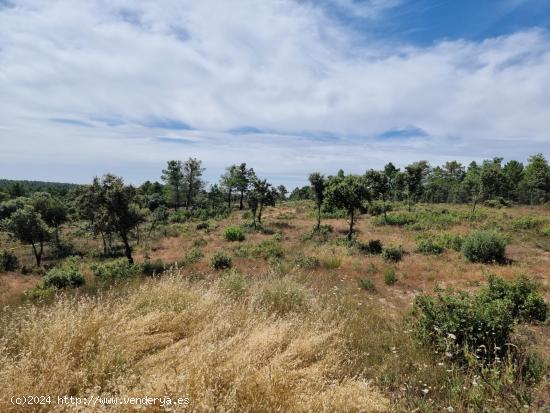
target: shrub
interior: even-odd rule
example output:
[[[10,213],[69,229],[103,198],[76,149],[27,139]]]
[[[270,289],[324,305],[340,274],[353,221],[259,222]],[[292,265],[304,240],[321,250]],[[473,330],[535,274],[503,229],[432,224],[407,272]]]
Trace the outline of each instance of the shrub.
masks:
[[[421,295],[416,298],[414,305],[415,324],[414,328],[416,337],[423,343],[432,347],[439,353],[444,354],[449,358],[465,363],[473,355],[484,362],[503,357],[508,350],[511,331],[518,320],[546,319],[547,304],[535,290],[534,285],[523,278],[510,283],[492,276],[487,286],[475,294],[471,294],[449,290],[440,290],[436,296]]]
[[[307,294],[303,286],[293,281],[286,279],[277,279],[267,284],[260,290],[258,298],[258,303],[269,311],[281,315],[302,310],[307,307]]]
[[[369,240],[367,244],[357,243],[358,249],[362,252],[366,254],[381,254],[383,249],[383,248],[382,244],[380,240]]]
[[[438,255],[444,252],[444,246],[439,243],[431,238],[420,239],[417,243],[417,251],[424,254],[433,255]]]
[[[373,216],[379,216],[383,214],[385,209],[386,213],[392,211],[392,206],[389,204],[384,205],[382,202],[374,202],[370,204],[369,204],[366,211],[369,214]]]
[[[465,238],[462,248],[462,250],[467,259],[473,262],[489,263],[492,262],[502,262],[505,258],[506,240],[498,233],[494,231],[476,231]]]
[[[47,301],[51,300],[55,296],[57,289],[54,287],[49,287],[45,288],[40,286],[32,288],[27,290],[23,293],[23,297],[28,300],[35,301]]]
[[[0,252],[0,272],[9,271],[16,271],[18,267],[18,259],[16,255],[10,251],[6,250]]]
[[[197,262],[204,256],[203,252],[199,249],[195,247],[189,250],[185,256],[182,265],[189,265]]]
[[[389,268],[385,271],[384,276],[384,281],[386,285],[391,285],[395,284],[398,280],[395,270],[393,268]]]
[[[417,219],[415,214],[407,213],[399,213],[397,214],[389,214],[385,217],[381,216],[376,217],[373,221],[374,225],[384,225],[403,226],[415,223]]]
[[[215,252],[211,259],[211,265],[215,270],[226,269],[231,268],[232,264],[232,260],[231,257],[226,254],[222,252]]]
[[[284,234],[281,232],[276,232],[272,235],[272,239],[275,241],[280,242],[284,240]]]
[[[209,223],[207,222],[202,222],[198,224],[197,223],[196,228],[198,230],[205,230],[209,229]]]
[[[104,282],[121,280],[133,277],[137,275],[142,271],[139,265],[130,265],[124,257],[119,259],[113,260],[102,263],[93,263],[90,267],[95,276]]]
[[[358,286],[362,289],[372,292],[374,292],[376,289],[374,282],[370,279],[358,279]]]
[[[203,247],[207,245],[208,244],[208,240],[207,239],[200,237],[202,238],[198,238],[194,239],[193,244],[194,247]]]
[[[85,279],[80,271],[78,259],[73,257],[66,260],[60,267],[54,268],[48,271],[42,282],[42,286],[44,289],[51,288],[63,289],[68,288],[76,288],[85,284]]]
[[[284,251],[280,243],[272,239],[264,240],[259,243],[250,245],[241,245],[235,249],[235,253],[237,256],[251,258],[262,258],[266,260],[270,260],[282,258],[284,255]]]
[[[142,271],[145,275],[147,275],[151,276],[160,274],[164,272],[167,266],[163,260],[161,259],[157,259],[153,261],[147,260],[141,265]]]
[[[388,246],[384,248],[382,252],[382,256],[385,261],[392,262],[399,262],[402,258],[403,252],[401,247],[395,246]]]
[[[239,227],[227,227],[224,231],[224,238],[228,241],[244,241],[245,239],[245,235],[243,230]]]
[[[535,229],[541,226],[542,222],[543,222],[540,218],[526,215],[527,216],[522,216],[514,219],[510,222],[511,228],[515,230],[524,230]]]
[[[220,289],[225,292],[232,297],[237,298],[243,296],[247,293],[248,289],[248,285],[246,279],[242,274],[232,270],[221,278],[220,283]]]
[[[545,226],[541,231],[541,234],[544,236],[549,236],[550,238],[550,225]]]
[[[451,234],[445,233],[445,234],[440,235],[439,240],[444,247],[456,251],[461,251],[463,242],[463,237],[458,234]]]
[[[302,255],[295,259],[294,263],[296,267],[297,267],[305,269],[313,269],[318,268],[321,264],[319,258],[311,256],[304,256]]]
[[[341,265],[341,257],[331,256],[329,257],[323,257],[321,260],[321,265],[323,268],[330,269],[336,269],[340,267]]]

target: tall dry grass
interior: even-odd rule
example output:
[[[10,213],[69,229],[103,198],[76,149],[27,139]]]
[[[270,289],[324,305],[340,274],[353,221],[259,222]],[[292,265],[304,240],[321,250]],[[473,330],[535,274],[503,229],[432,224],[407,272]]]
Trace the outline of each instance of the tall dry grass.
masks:
[[[251,282],[242,276],[229,274],[220,281],[192,283],[175,273],[158,280],[148,280],[136,287],[104,293],[95,297],[61,297],[50,305],[26,305],[5,310],[0,318],[0,412],[57,411],[80,411],[64,406],[43,406],[43,410],[11,405],[8,397],[16,395],[70,395],[85,397],[96,395],[189,397],[190,405],[177,411],[270,412],[381,412],[389,410],[389,401],[366,379],[369,366],[362,358],[364,325],[357,330],[360,320],[349,316],[348,304],[316,298],[300,285],[288,279],[267,279]],[[85,406],[79,410],[87,412],[136,411],[132,406]],[[143,411],[165,411],[158,407],[147,407]]]

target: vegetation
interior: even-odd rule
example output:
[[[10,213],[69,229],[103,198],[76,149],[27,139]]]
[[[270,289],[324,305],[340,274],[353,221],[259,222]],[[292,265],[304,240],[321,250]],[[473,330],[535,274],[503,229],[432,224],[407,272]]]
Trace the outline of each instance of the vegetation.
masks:
[[[190,398],[190,411],[222,410],[227,411],[543,411],[549,407],[548,298],[550,274],[545,263],[550,247],[548,164],[542,155],[534,155],[526,165],[497,158],[464,167],[456,161],[433,167],[423,160],[399,169],[392,164],[359,175],[340,172],[334,175],[311,174],[308,185],[290,191],[259,176],[244,163],[229,166],[216,184],[204,182],[202,163],[196,159],[168,162],[159,181],[133,186],[110,174],[94,179],[89,185],[71,186],[62,191],[45,186],[27,187],[17,184],[0,189],[0,394],[35,394],[184,395]],[[23,412],[26,406],[13,406],[0,396],[0,411]]]

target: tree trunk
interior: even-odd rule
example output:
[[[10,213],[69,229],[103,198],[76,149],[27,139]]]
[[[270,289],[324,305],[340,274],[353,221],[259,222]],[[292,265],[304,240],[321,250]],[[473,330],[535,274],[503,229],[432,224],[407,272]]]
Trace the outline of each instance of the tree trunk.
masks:
[[[258,217],[258,222],[261,226],[262,223],[261,220],[262,214],[263,204],[261,203],[259,208]]]
[[[411,210],[411,197],[409,193],[408,195],[408,211],[410,214]]]
[[[319,203],[318,207],[317,222],[317,226],[316,228],[318,232],[320,230],[321,218],[321,206]]]
[[[383,204],[383,208],[384,220],[386,224],[387,222],[387,218],[386,207],[386,203],[385,196],[382,197]]]
[[[352,238],[354,222],[354,213],[353,209],[350,213],[350,225],[348,235],[347,237],[349,242],[350,240],[351,242]]]
[[[474,198],[473,201],[473,205],[471,214],[471,218],[473,219],[475,212],[477,202],[477,198]]]
[[[239,210],[243,210],[244,191],[245,190],[241,190],[240,193],[240,201]]]
[[[40,251],[38,251],[34,242],[33,241],[32,246],[33,252],[35,256],[36,262],[37,267],[39,267],[41,265],[42,247],[41,247]]]
[[[233,189],[229,188],[228,197],[228,208],[231,209],[231,204],[232,190]]]
[[[132,251],[131,246],[130,246],[128,241],[127,234],[121,234],[121,237],[124,245],[126,258],[128,259],[128,263],[131,265],[135,264],[132,256]]]

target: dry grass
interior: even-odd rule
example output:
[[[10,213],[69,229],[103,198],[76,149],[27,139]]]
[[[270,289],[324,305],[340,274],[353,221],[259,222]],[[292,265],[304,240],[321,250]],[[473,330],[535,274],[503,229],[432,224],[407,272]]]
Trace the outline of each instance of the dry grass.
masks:
[[[110,394],[135,397],[167,395],[189,397],[191,402],[186,411],[256,412],[261,411],[313,411],[380,412],[389,410],[389,401],[354,368],[350,370],[349,327],[345,313],[324,300],[314,299],[293,281],[285,279],[265,280],[253,283],[239,299],[218,284],[190,283],[177,274],[158,280],[149,280],[124,292],[110,292],[94,298],[61,298],[50,306],[27,305],[5,310],[1,319],[0,364],[0,412],[27,412],[28,408],[10,405],[7,396],[24,394],[89,396]],[[114,411],[108,407],[85,408],[86,412]],[[134,411],[128,407],[119,406],[116,411]],[[44,411],[64,411],[58,406]],[[279,311],[282,299],[284,311]]]

